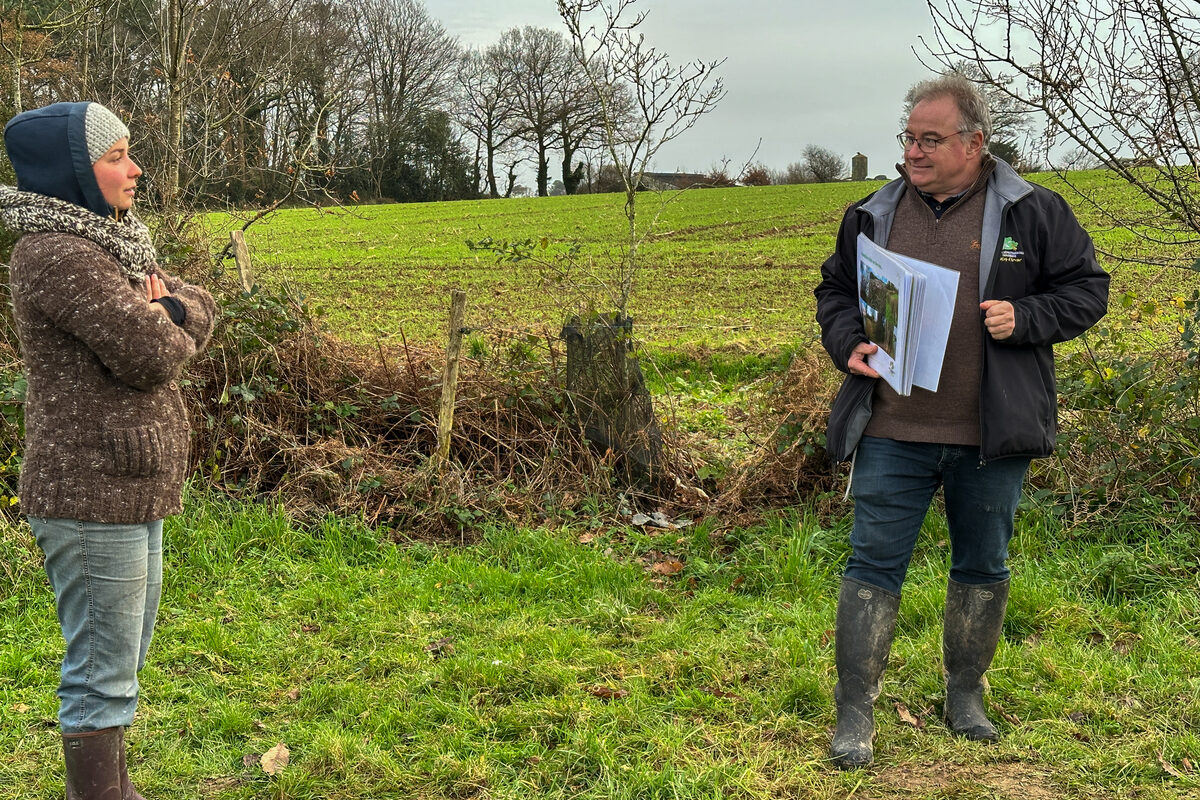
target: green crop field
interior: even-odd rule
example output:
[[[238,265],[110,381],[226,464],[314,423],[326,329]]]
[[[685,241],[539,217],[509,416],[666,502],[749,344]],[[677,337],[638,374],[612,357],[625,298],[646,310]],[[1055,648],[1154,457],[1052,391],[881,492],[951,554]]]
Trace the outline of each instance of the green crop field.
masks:
[[[288,281],[326,309],[337,330],[357,335],[394,337],[402,327],[409,341],[430,341],[442,336],[449,289],[459,287],[468,291],[468,320],[476,328],[558,329],[570,304],[565,292],[557,291],[547,271],[532,264],[499,263],[492,253],[470,251],[467,241],[548,239],[551,254],[559,243],[580,243],[580,260],[605,273],[611,264],[611,251],[624,231],[623,195],[606,195],[360,207],[323,213],[308,209],[286,210],[251,228],[246,237],[263,282]],[[862,184],[694,191],[670,195],[643,195],[639,214],[649,230],[631,306],[640,334],[657,343],[724,344],[741,341],[773,346],[811,333],[811,290],[818,267],[829,251],[842,209],[865,191]],[[215,218],[212,229],[229,228],[229,218]]]
[[[494,254],[470,250],[467,241],[545,239],[549,246],[538,254],[552,256],[568,244],[579,244],[576,286],[588,283],[588,271],[602,278],[593,290],[599,312],[607,309],[604,277],[611,287],[612,250],[628,238],[621,194],[368,206],[329,210],[295,209],[281,211],[251,227],[246,236],[261,283],[276,286],[287,282],[324,309],[331,328],[343,335],[369,340],[398,338],[401,330],[409,341],[434,342],[442,338],[451,288],[468,291],[468,324],[479,331],[497,328],[556,332],[572,305],[568,290],[556,284],[553,270],[531,263],[499,262]],[[880,182],[699,190],[639,196],[639,226],[645,238],[630,308],[638,336],[653,346],[766,351],[815,339],[812,292],[846,206],[880,186]],[[1116,267],[1115,293],[1133,288],[1166,296],[1197,283],[1185,272],[1126,266]],[[1077,203],[1081,220],[1094,233],[1102,250],[1140,256],[1164,255],[1138,246],[1128,232],[1114,229],[1051,176],[1038,176]],[[1126,197],[1129,191],[1102,172],[1081,176],[1080,185],[1110,197]],[[209,234],[220,242],[240,221],[223,214],[207,218]]]
[[[1117,451],[1147,448],[1149,464],[1113,458],[1145,471],[1120,477],[1142,489],[1121,513],[1073,513],[1032,484],[1022,502],[1009,561],[1016,577],[987,701],[1004,737],[993,745],[958,740],[942,724],[941,622],[949,544],[944,515],[935,506],[925,522],[908,575],[897,638],[877,708],[876,765],[843,773],[827,762],[833,711],[835,603],[849,543],[849,503],[796,495],[793,507],[744,520],[717,509],[674,531],[634,527],[613,496],[590,496],[562,517],[538,517],[538,528],[476,517],[473,543],[428,541],[427,531],[368,527],[360,520],[298,515],[281,496],[233,500],[210,491],[206,474],[195,474],[181,514],[167,521],[163,604],[129,741],[129,768],[146,797],[186,800],[400,800],[698,800],[998,798],[1002,800],[1200,798],[1200,534],[1180,476],[1194,454],[1189,427],[1167,430],[1194,383],[1153,384],[1139,366],[1113,359],[1093,379],[1123,386],[1113,411]],[[815,338],[811,291],[844,207],[877,183],[699,191],[642,198],[649,233],[632,308],[658,373],[651,376],[671,423],[690,444],[702,435],[727,447],[704,456],[710,472],[765,442],[780,413],[763,397],[782,376],[787,354]],[[577,242],[582,264],[601,264],[621,237],[621,197],[599,196],[281,211],[247,235],[263,285],[292,284],[325,310],[328,331],[362,342],[381,338],[438,343],[452,286],[469,291],[468,324],[477,330],[558,328],[568,304],[535,264],[502,262],[466,247],[468,239],[547,239],[546,254]],[[21,800],[63,796],[55,692],[62,643],[40,555],[27,524],[0,520],[0,796]],[[1123,355],[1140,325],[1174,348],[1174,313],[1132,322],[1144,303],[1121,302],[1127,290],[1162,303],[1198,286],[1194,273],[1106,260],[1115,273],[1113,313],[1095,338]],[[1104,251],[1163,257],[1166,249],[1145,248],[1081,204],[1080,215]],[[218,239],[237,223],[214,214],[206,221]],[[1121,198],[1124,190],[1097,173],[1088,184]],[[1174,487],[1141,482],[1170,470]],[[1092,344],[1070,344],[1065,365]]]

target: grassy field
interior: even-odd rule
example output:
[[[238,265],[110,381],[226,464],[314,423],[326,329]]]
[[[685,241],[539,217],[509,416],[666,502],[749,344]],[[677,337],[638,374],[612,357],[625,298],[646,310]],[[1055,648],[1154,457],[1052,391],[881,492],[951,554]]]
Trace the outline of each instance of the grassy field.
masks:
[[[621,236],[623,195],[607,195],[359,207],[346,211],[287,210],[251,228],[246,238],[264,282],[287,280],[325,307],[336,328],[354,335],[395,337],[401,327],[410,341],[436,341],[442,336],[450,288],[467,289],[469,322],[475,328],[559,329],[570,302],[566,293],[556,289],[551,272],[529,264],[498,263],[493,254],[470,251],[466,241],[542,239],[582,245],[581,261],[602,273],[610,268],[612,244]],[[752,190],[711,190],[642,197],[642,219],[654,226],[645,246],[632,309],[642,333],[657,343],[729,344],[771,348],[812,334],[811,295],[815,271],[828,253],[844,206],[864,193],[864,184],[837,184],[826,186],[764,187]],[[215,218],[213,230],[230,227],[227,219]]]
[[[487,529],[474,547],[398,545],[351,522],[331,520],[303,529],[267,506],[235,507],[193,496],[183,516],[168,523],[166,592],[137,722],[129,732],[132,771],[146,797],[178,800],[424,798],[875,798],[1009,798],[1013,799],[1200,797],[1200,616],[1194,527],[1128,548],[1115,540],[1079,540],[1033,510],[1025,514],[1013,547],[1014,591],[989,697],[1005,738],[995,746],[954,740],[939,721],[941,604],[947,555],[943,519],[930,516],[906,585],[898,638],[879,708],[878,766],[843,774],[824,761],[832,718],[832,633],[837,576],[847,548],[845,524],[823,525],[800,510],[753,529],[701,527],[655,536],[594,520],[566,530]],[[45,800],[62,795],[53,693],[60,646],[50,595],[26,530],[8,528],[0,539],[4,593],[0,598],[0,784],[9,800]],[[291,762],[274,777],[263,772],[259,756],[282,742]]]
[[[848,518],[796,508],[743,528],[716,517],[663,534],[625,526],[607,499],[582,504],[571,524],[530,530],[485,523],[471,546],[410,542],[411,531],[377,530],[343,518],[301,524],[267,502],[234,504],[196,492],[167,524],[165,597],[136,722],[129,733],[131,773],[150,800],[357,800],[366,798],[603,800],[958,799],[1046,800],[1200,798],[1200,530],[1148,498],[1145,526],[1135,517],[1070,528],[1027,498],[1012,547],[1013,595],[991,681],[990,705],[1005,738],[994,746],[956,740],[939,720],[941,607],[948,558],[944,517],[929,516],[905,588],[897,641],[878,710],[877,766],[842,774],[824,758],[834,721],[832,633],[838,578],[848,550]],[[677,431],[719,438],[764,422],[751,419],[792,352],[815,341],[811,291],[844,207],[878,183],[700,191],[643,200],[654,224],[632,308],[659,369],[650,376]],[[247,235],[264,284],[292,283],[325,309],[331,331],[353,338],[438,342],[451,286],[469,289],[468,324],[484,333],[509,328],[557,331],[566,304],[543,272],[469,251],[466,240],[535,238],[579,243],[583,257],[602,264],[622,221],[619,196],[363,207],[349,212],[285,211]],[[61,650],[51,594],[27,526],[0,525],[0,798],[16,800],[62,797],[54,693]],[[1166,299],[1197,283],[1183,272],[1120,266],[1115,289]],[[1106,249],[1133,247],[1128,236],[1082,214]],[[282,743],[291,761],[272,777],[260,765],[260,757]],[[229,218],[211,217],[212,230],[229,230]]]
[[[434,342],[442,340],[451,288],[468,291],[468,324],[477,331],[512,329],[557,332],[571,304],[570,294],[555,283],[555,271],[529,263],[498,263],[494,254],[470,251],[466,241],[547,239],[547,256],[569,242],[580,245],[578,281],[585,284],[587,269],[604,275],[612,262],[611,251],[624,233],[623,194],[358,207],[324,212],[309,209],[289,209],[253,226],[246,235],[262,282],[272,285],[290,283],[324,309],[332,327],[341,334],[364,339],[398,339],[400,330],[409,341]],[[882,184],[878,182],[701,190],[641,197],[640,216],[646,236],[631,306],[639,334],[655,349],[698,351],[769,352],[791,346],[807,347],[817,338],[812,294],[822,261],[828,257],[845,207]],[[1108,263],[1117,274],[1116,291],[1134,289],[1165,298],[1200,281],[1182,272]],[[1102,216],[1080,202],[1079,216],[1105,250],[1139,257],[1161,255],[1161,249],[1141,247],[1126,231],[1111,230]],[[1102,172],[1083,176],[1082,185],[1113,196],[1126,192]],[[207,219],[213,238],[224,240],[235,221],[218,214]],[[1052,176],[1037,178],[1062,190],[1063,185]]]

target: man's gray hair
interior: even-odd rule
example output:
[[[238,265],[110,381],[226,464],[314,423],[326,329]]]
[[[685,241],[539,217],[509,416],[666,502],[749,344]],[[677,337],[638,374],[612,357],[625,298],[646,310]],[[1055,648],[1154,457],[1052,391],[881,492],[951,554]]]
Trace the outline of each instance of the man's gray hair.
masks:
[[[992,136],[992,122],[987,102],[978,86],[960,73],[951,72],[935,78],[928,79],[915,84],[908,92],[905,98],[905,118],[909,116],[916,105],[923,101],[947,96],[953,99],[960,113],[962,129],[967,132],[982,131],[985,147]]]

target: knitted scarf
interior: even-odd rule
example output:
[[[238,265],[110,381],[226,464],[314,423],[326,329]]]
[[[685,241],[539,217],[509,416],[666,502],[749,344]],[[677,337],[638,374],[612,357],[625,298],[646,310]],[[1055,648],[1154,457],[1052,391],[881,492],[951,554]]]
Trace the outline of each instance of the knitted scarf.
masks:
[[[147,228],[132,212],[126,213],[120,221],[104,217],[73,203],[38,193],[20,191],[10,186],[0,186],[0,223],[15,233],[55,232],[72,234],[88,239],[110,253],[121,265],[123,273],[132,281],[142,282],[156,265],[156,253]]]

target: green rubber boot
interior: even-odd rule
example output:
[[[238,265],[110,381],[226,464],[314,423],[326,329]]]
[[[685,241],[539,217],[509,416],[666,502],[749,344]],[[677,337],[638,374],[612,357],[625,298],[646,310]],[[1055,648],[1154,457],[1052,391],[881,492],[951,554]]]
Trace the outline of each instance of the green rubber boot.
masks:
[[[985,713],[983,693],[987,685],[985,674],[993,659],[1001,633],[1009,594],[1009,582],[977,585],[961,584],[951,580],[948,585],[944,616],[943,645],[946,692],[943,718],[953,733],[972,740],[993,741],[999,739],[999,733]]]
[[[899,608],[900,596],[851,578],[843,578],[839,597],[835,637],[835,661],[839,680],[834,690],[837,713],[837,727],[830,748],[831,761],[841,769],[853,769],[868,766],[873,760],[874,719],[872,706],[879,695],[894,635]]]

